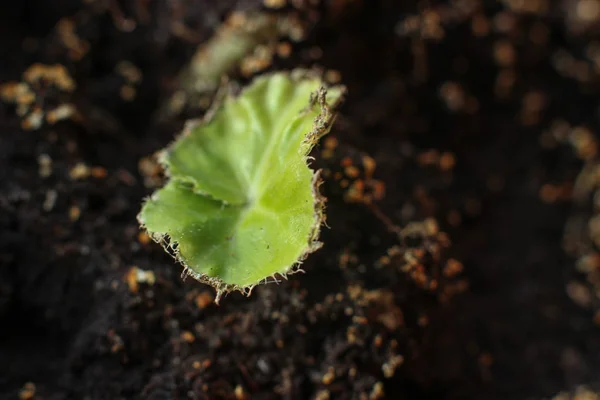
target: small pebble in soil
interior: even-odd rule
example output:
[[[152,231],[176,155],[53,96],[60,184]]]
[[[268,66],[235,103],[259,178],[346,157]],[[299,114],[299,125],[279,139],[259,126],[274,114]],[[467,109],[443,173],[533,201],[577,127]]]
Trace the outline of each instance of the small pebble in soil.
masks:
[[[44,201],[42,207],[44,211],[49,212],[54,208],[58,195],[56,190],[52,189],[51,189],[46,192],[46,196]]]
[[[144,284],[153,285],[156,280],[154,273],[151,271],[146,271],[141,269],[136,266],[132,266],[127,272],[125,276],[125,280],[131,292],[136,293],[138,292],[140,284]]]
[[[69,175],[72,180],[80,180],[85,179],[90,176],[91,172],[90,167],[85,164],[86,163],[80,162],[79,162],[69,171]]]
[[[38,158],[39,169],[39,173],[40,177],[45,178],[49,177],[52,173],[52,161],[51,157],[47,154],[41,154]]]
[[[80,218],[81,214],[81,210],[78,206],[74,205],[75,206],[70,207],[69,212],[69,217],[70,221],[74,222],[78,220]]]

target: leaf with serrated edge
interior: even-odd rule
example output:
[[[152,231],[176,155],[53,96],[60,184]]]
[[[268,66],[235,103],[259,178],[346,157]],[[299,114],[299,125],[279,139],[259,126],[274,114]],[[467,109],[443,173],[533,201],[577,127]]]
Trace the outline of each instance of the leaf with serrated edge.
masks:
[[[295,71],[291,73],[274,73],[257,78],[238,96],[226,96],[209,121],[189,125],[184,134],[163,152],[161,159],[170,181],[150,197],[144,204],[138,218],[154,239],[164,244],[195,278],[215,286],[219,295],[230,290],[248,291],[254,286],[277,274],[284,275],[293,272],[293,267],[318,246],[317,238],[322,219],[322,201],[317,188],[317,174],[308,166],[308,154],[319,138],[329,130],[333,117],[331,110],[341,99],[344,89],[340,86],[323,89],[322,82],[316,75],[306,71]]]

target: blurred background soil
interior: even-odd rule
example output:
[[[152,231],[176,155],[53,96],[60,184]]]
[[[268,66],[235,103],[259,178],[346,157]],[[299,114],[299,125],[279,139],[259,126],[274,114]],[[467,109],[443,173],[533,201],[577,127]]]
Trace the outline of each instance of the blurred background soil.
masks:
[[[600,69],[600,0],[457,0],[453,1],[339,0],[196,0],[24,0],[1,2],[0,11],[0,395],[1,399],[307,399],[497,399],[594,398],[600,369],[597,259],[595,207]],[[142,199],[162,182],[151,155],[171,141],[188,118],[202,116],[222,75],[203,73],[219,63],[218,70],[243,83],[259,72],[318,66],[329,81],[345,83],[349,94],[329,138],[315,151],[315,165],[323,169],[329,228],[323,231],[324,248],[312,255],[289,281],[257,287],[249,298],[230,293],[216,307],[212,289],[180,276],[181,268],[137,228],[136,218]],[[245,50],[228,62],[210,52],[232,38],[247,41]],[[191,94],[180,73],[201,62],[203,90]],[[274,19],[264,35],[250,25],[257,15]],[[200,45],[205,58],[193,58]]]

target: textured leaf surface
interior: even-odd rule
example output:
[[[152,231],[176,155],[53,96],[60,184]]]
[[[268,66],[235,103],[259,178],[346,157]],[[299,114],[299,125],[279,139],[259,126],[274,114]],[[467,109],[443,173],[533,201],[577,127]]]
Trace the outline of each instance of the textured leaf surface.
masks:
[[[301,78],[279,73],[259,77],[237,97],[227,96],[210,121],[188,126],[184,134],[163,153],[162,161],[171,180],[144,204],[139,219],[155,239],[165,242],[167,238],[177,257],[196,278],[216,286],[219,291],[249,288],[275,274],[285,274],[315,247],[321,220],[320,205],[314,173],[307,164],[307,155],[318,139],[328,131],[332,116],[328,108],[337,103],[342,93],[342,87],[330,88],[325,96],[321,81],[305,73]]]

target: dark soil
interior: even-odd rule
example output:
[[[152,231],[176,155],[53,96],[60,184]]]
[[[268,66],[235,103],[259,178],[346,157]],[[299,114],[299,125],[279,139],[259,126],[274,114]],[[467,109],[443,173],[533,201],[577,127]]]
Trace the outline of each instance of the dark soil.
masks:
[[[328,398],[487,399],[542,399],[583,384],[599,384],[600,336],[590,311],[577,307],[567,294],[566,284],[577,277],[573,261],[562,248],[563,229],[571,211],[569,196],[549,201],[539,194],[545,184],[571,186],[582,164],[568,146],[542,146],[554,120],[598,130],[598,80],[586,51],[600,37],[595,20],[579,20],[578,30],[569,24],[579,1],[537,2],[526,11],[515,2],[369,1],[319,1],[299,13],[311,28],[289,58],[276,58],[269,70],[315,65],[339,71],[350,92],[331,134],[339,143],[331,157],[324,157],[325,144],[315,152],[316,164],[326,170],[322,191],[328,198],[328,228],[321,235],[326,247],[309,257],[300,273],[281,283],[257,287],[250,297],[228,294],[218,306],[209,302],[214,291],[191,279],[180,279],[181,268],[159,246],[140,238],[136,218],[142,199],[150,193],[137,162],[169,143],[184,123],[184,115],[159,124],[153,116],[171,92],[177,73],[232,10],[257,9],[261,1],[44,1],[3,1],[0,10],[0,83],[15,80],[34,62],[65,65],[77,85],[73,93],[40,92],[45,108],[68,100],[78,107],[80,118],[24,131],[12,105],[0,103],[0,397],[8,399],[214,399]],[[381,181],[387,190],[375,207],[347,197],[354,180],[344,175],[344,157],[361,168],[360,179],[375,186]],[[90,44],[86,54],[76,61],[57,36],[54,26],[63,17],[73,17],[78,36]],[[125,80],[115,69],[125,59],[143,72],[132,101],[120,93]],[[573,63],[557,68],[559,50],[589,66],[587,81]],[[138,22],[131,32],[120,31],[114,17],[118,11]],[[133,266],[154,273],[155,283],[135,283]],[[77,163],[98,167],[81,180],[69,176]],[[186,39],[173,33],[173,21],[183,21],[195,35]],[[372,180],[363,165],[367,154],[377,162]],[[44,154],[52,160],[50,176],[39,170]],[[456,276],[448,268],[460,260],[465,270]],[[424,18],[422,28],[409,29],[415,16]],[[399,239],[389,225],[405,228]]]

